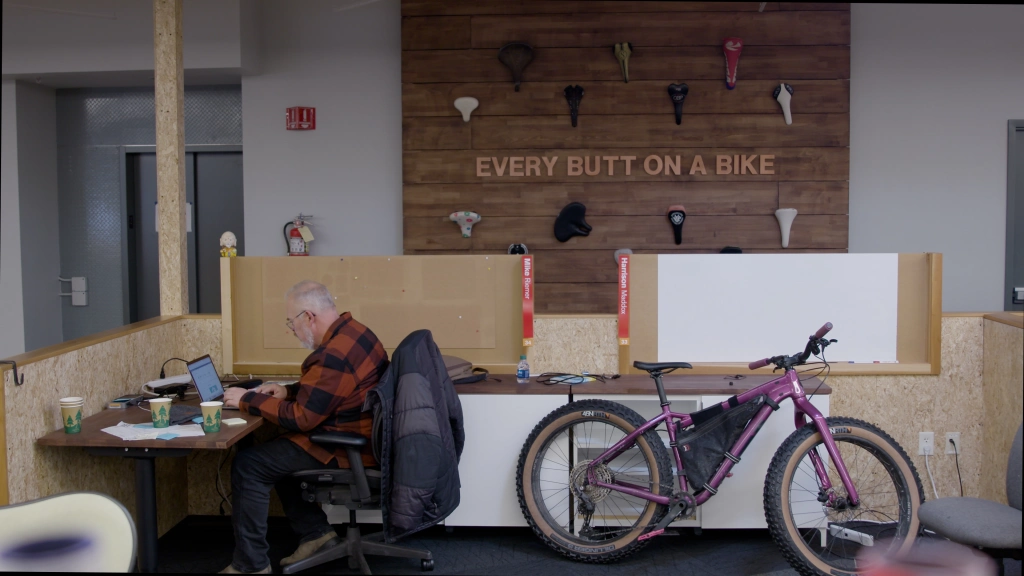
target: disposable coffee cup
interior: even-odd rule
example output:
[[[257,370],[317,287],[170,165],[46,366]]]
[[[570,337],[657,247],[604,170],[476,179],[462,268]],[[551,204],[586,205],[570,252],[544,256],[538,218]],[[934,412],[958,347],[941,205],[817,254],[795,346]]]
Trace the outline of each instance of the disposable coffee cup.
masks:
[[[154,398],[149,401],[154,428],[165,428],[169,426],[169,416],[172,400],[169,398]]]
[[[203,429],[205,433],[216,433],[220,431],[221,427],[222,412],[223,402],[217,401],[203,402],[200,405],[202,413],[203,423]]]
[[[65,433],[70,434],[75,434],[81,432],[81,423],[83,415],[83,404],[71,405],[67,405],[61,404],[61,417]]]

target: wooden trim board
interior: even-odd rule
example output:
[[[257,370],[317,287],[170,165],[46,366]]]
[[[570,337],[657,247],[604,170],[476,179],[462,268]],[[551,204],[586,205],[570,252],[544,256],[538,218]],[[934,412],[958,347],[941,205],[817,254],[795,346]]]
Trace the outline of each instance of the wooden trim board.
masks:
[[[234,374],[234,350],[232,296],[232,266],[233,258],[222,258],[220,262],[221,290],[221,299],[222,365],[221,369],[223,374]]]
[[[997,313],[985,314],[984,319],[1018,328],[1024,328],[1024,317],[1021,313],[1007,312],[999,312]]]
[[[10,357],[6,359],[16,361],[19,367],[94,345],[157,326],[177,321],[186,316],[162,316],[149,319],[82,337]]]

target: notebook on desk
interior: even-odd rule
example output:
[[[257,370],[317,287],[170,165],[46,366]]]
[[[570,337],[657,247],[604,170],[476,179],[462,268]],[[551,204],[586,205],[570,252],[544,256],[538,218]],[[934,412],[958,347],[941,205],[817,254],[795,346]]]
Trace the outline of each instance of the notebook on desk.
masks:
[[[202,402],[223,401],[224,388],[213,363],[208,354],[187,363],[187,367]],[[251,389],[261,384],[261,380],[250,380],[240,385],[247,389]],[[224,406],[224,410],[237,410],[237,407]]]

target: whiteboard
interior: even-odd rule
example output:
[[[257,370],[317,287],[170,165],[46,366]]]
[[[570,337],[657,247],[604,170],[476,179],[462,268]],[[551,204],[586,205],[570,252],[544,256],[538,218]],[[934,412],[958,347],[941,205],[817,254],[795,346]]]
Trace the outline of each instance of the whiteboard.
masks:
[[[801,352],[809,336],[827,321],[835,325],[829,336],[839,341],[826,352],[828,361],[896,362],[897,342],[898,254],[666,254],[658,256],[658,361],[717,362],[748,362],[766,357]]]

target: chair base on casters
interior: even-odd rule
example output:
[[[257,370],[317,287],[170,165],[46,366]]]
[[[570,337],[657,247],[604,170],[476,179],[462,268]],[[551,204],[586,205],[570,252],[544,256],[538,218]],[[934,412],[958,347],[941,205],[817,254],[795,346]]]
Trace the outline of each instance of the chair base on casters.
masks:
[[[383,532],[362,536],[354,520],[354,511],[350,511],[350,522],[347,527],[345,539],[337,544],[318,551],[309,557],[282,568],[282,573],[291,574],[345,557],[349,558],[349,568],[360,570],[362,574],[372,574],[364,555],[371,555],[421,559],[421,571],[433,571],[432,555],[429,551],[410,548],[385,543]]]

